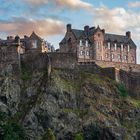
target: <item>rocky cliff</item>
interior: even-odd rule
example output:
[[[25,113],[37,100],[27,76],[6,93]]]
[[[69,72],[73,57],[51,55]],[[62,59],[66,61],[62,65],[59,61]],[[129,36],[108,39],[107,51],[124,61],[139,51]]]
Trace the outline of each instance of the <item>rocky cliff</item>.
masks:
[[[0,74],[0,138],[3,140],[16,140],[14,139],[23,140],[47,140],[49,136],[48,133],[51,132],[52,139],[63,140],[135,140],[140,140],[140,101],[129,96],[123,85],[117,83],[109,78],[79,70],[72,71],[67,69],[53,69],[49,78],[47,70],[37,70],[31,71],[23,67],[20,75],[15,75],[13,71],[12,66],[9,65],[3,69]]]

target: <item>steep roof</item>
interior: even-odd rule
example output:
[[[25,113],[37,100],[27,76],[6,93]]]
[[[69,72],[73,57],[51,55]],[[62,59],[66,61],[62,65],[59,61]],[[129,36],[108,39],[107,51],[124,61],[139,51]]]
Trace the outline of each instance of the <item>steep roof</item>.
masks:
[[[37,39],[41,41],[43,41],[43,39],[41,38],[33,31],[30,37],[30,39]]]
[[[128,38],[127,36],[114,34],[105,33],[105,40],[107,41],[111,41],[112,42],[117,41],[119,43],[125,43],[128,44],[126,43],[130,44],[130,46],[136,47],[136,46],[132,39]],[[84,30],[72,29],[71,30],[76,38],[77,39],[88,37],[88,38],[94,34],[96,32],[97,28],[93,27],[89,28],[89,31],[87,35],[86,34]],[[67,39],[66,41],[65,36],[60,43],[66,43]]]
[[[119,43],[123,43],[130,44],[130,46],[132,46],[136,47],[136,46],[132,39],[127,37],[128,36],[120,35],[112,34],[106,33],[105,36],[105,40],[108,41],[110,40],[111,42],[115,42],[115,41]]]

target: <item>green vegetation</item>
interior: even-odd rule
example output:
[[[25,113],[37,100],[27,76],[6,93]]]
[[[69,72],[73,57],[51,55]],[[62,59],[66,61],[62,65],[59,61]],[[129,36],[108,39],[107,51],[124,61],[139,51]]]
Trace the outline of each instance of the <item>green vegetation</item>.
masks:
[[[47,131],[41,140],[55,140],[55,137],[51,129],[49,128],[48,127]]]
[[[7,118],[5,113],[0,112],[0,139],[3,140],[26,140],[26,137],[25,132],[21,125],[17,123],[11,122],[9,122]]]
[[[31,80],[32,76],[31,72],[28,70],[24,64],[21,64],[21,79],[25,81],[30,80]]]
[[[121,96],[121,97],[126,98],[128,97],[128,94],[126,89],[124,85],[123,84],[119,84],[118,87],[119,92]]]
[[[132,99],[131,97],[130,101],[134,106],[135,107],[140,109],[140,100],[136,99]]]
[[[85,140],[83,138],[83,134],[82,133],[78,133],[78,135],[77,133],[74,139],[75,140]]]

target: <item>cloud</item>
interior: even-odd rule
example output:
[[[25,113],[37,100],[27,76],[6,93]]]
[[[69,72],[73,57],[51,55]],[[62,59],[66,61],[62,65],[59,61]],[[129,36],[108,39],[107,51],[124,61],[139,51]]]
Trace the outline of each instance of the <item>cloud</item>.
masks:
[[[78,9],[82,8],[87,10],[93,7],[92,6],[90,3],[85,2],[81,0],[36,0],[38,1],[32,0],[24,0],[24,1],[28,6],[32,8],[37,8],[38,6],[38,8],[45,5],[52,3],[55,4],[56,7],[62,7],[60,8],[65,7],[67,7],[71,9]]]
[[[48,0],[22,0],[29,5],[31,7],[36,7],[48,4]]]
[[[64,25],[63,22],[62,22],[58,20],[48,19],[50,18],[46,19],[41,19],[37,20],[21,18],[13,18],[12,21],[6,22],[0,22],[0,31],[6,33],[8,35],[15,35],[17,34],[21,36],[25,35],[29,35],[34,31],[38,34],[43,37],[55,35],[61,34],[63,33],[65,28],[64,29]]]
[[[140,7],[140,2],[138,1],[134,1],[136,2],[130,2],[129,1],[128,6],[133,8],[134,7]]]
[[[103,27],[104,28],[109,32],[113,32],[121,34],[123,34],[127,31],[129,30],[133,32],[133,34],[132,34],[135,39],[139,39],[140,37],[140,26],[139,28],[140,22],[140,12],[137,12],[137,13],[133,11],[126,10],[123,8],[119,7],[112,9],[110,9],[104,6],[105,7],[96,8],[94,9],[92,13],[93,13],[93,17],[94,21],[93,21],[95,25],[99,25]]]
[[[68,7],[72,9],[77,9],[82,8],[87,10],[93,7],[92,6],[92,5],[86,2],[79,0],[56,0],[56,3],[61,6],[66,7]]]
[[[112,33],[125,35],[126,30],[127,31],[131,31],[132,35],[132,39],[133,39],[137,46],[137,51],[138,63],[140,63],[140,29],[140,12],[130,11],[132,10],[127,10],[121,7],[117,7],[112,9],[107,8],[109,7],[101,6],[103,7],[95,8],[94,8],[92,13],[93,15],[93,22],[96,26],[99,25],[107,31],[105,32],[109,32]]]

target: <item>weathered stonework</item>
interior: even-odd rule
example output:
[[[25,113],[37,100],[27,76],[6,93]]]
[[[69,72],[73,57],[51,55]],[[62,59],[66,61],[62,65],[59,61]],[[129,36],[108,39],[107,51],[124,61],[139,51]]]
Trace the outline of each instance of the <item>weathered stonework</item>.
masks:
[[[77,53],[77,56],[79,59],[90,60],[94,59],[95,60],[109,61],[112,62],[131,63],[136,64],[136,46],[131,38],[131,33],[127,31],[125,36],[121,35],[117,35],[105,33],[105,29],[100,29],[99,25],[97,28],[93,27],[85,26],[83,30],[72,29],[70,24],[67,25],[67,30],[65,36],[61,42],[60,43],[60,52],[64,52],[67,53],[69,52],[73,53]]]

